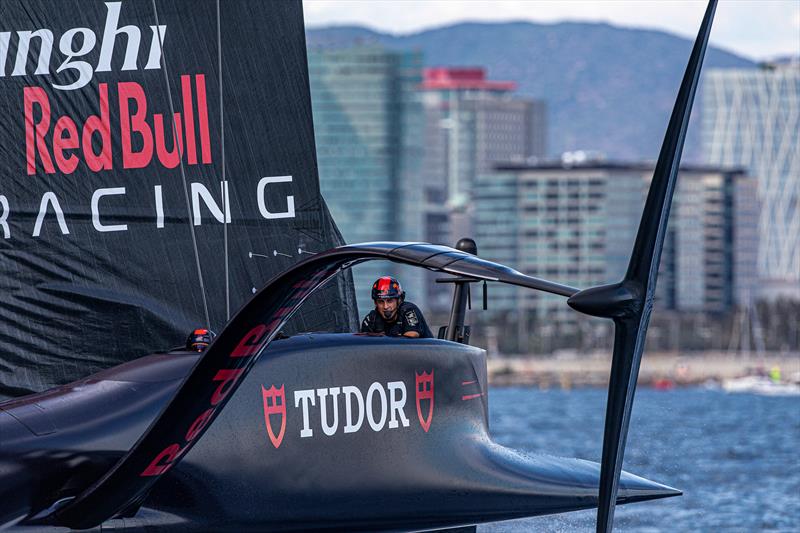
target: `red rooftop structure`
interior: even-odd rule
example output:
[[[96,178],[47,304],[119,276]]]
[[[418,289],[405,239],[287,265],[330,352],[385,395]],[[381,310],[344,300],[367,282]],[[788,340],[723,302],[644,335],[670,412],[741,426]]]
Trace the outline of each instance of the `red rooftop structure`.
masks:
[[[518,85],[512,81],[490,81],[486,79],[485,69],[480,67],[434,67],[424,69],[423,80],[420,88],[424,90],[476,90],[499,91],[514,91]]]

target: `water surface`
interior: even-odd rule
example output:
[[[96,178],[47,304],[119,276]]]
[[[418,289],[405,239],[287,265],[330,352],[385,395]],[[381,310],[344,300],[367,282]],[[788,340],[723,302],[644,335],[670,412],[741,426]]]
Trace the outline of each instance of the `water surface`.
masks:
[[[672,531],[800,531],[800,397],[767,397],[748,394],[727,394],[721,391],[695,388],[669,391],[637,390],[624,466],[624,470],[681,489],[685,494],[680,497],[617,507],[614,530],[651,532]],[[492,388],[490,395],[491,429],[493,438],[501,444],[520,449],[600,461],[606,390],[590,389],[540,391],[532,388]],[[593,531],[595,526],[595,510],[506,522],[479,527],[481,533],[536,531],[558,532]]]

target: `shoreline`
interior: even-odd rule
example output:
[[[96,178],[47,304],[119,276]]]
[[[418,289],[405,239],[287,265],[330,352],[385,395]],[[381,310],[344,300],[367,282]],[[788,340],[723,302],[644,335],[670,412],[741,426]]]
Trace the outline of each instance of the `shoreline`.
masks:
[[[783,382],[800,382],[800,353],[788,353],[768,352],[759,356],[754,353],[733,355],[723,352],[678,353],[672,352],[645,353],[643,358],[638,381],[639,386],[649,386],[663,389],[676,387],[709,384],[719,384],[726,380],[752,375],[766,375],[774,368],[778,368]],[[582,353],[571,351],[566,351],[546,356],[493,356],[488,359],[489,384],[493,386],[537,386],[543,389],[549,388],[598,387],[607,388],[611,362],[611,352]]]

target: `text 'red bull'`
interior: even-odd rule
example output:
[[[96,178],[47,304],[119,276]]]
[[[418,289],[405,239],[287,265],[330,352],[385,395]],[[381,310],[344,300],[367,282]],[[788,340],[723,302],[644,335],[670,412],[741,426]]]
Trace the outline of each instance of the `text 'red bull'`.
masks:
[[[181,75],[181,91],[182,111],[174,111],[174,120],[165,119],[163,114],[155,113],[148,117],[148,104],[144,88],[136,82],[120,82],[116,84],[119,115],[118,127],[121,162],[124,169],[134,169],[147,167],[154,159],[165,168],[176,168],[183,158],[186,165],[211,164],[212,160],[205,76],[200,74],[194,76],[194,95],[192,88],[192,76]],[[68,115],[54,119],[49,98],[42,87],[23,88],[26,148],[26,168],[28,176],[36,174],[39,161],[45,174],[61,173],[72,174],[82,160],[91,171],[112,170],[114,163],[108,84],[102,83],[98,85],[99,99],[99,115],[89,115],[81,125]],[[167,139],[171,139],[171,147],[167,147]]]

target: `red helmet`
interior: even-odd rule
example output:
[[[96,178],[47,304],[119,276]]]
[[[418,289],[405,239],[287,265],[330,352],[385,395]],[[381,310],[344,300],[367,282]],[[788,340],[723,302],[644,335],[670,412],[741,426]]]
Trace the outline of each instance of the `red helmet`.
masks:
[[[200,328],[192,331],[186,342],[186,351],[203,352],[213,340],[216,335],[213,331],[204,328]]]
[[[389,276],[384,276],[375,281],[372,287],[371,295],[373,300],[384,299],[389,299],[396,298],[402,301],[404,298],[405,294],[398,280]]]

